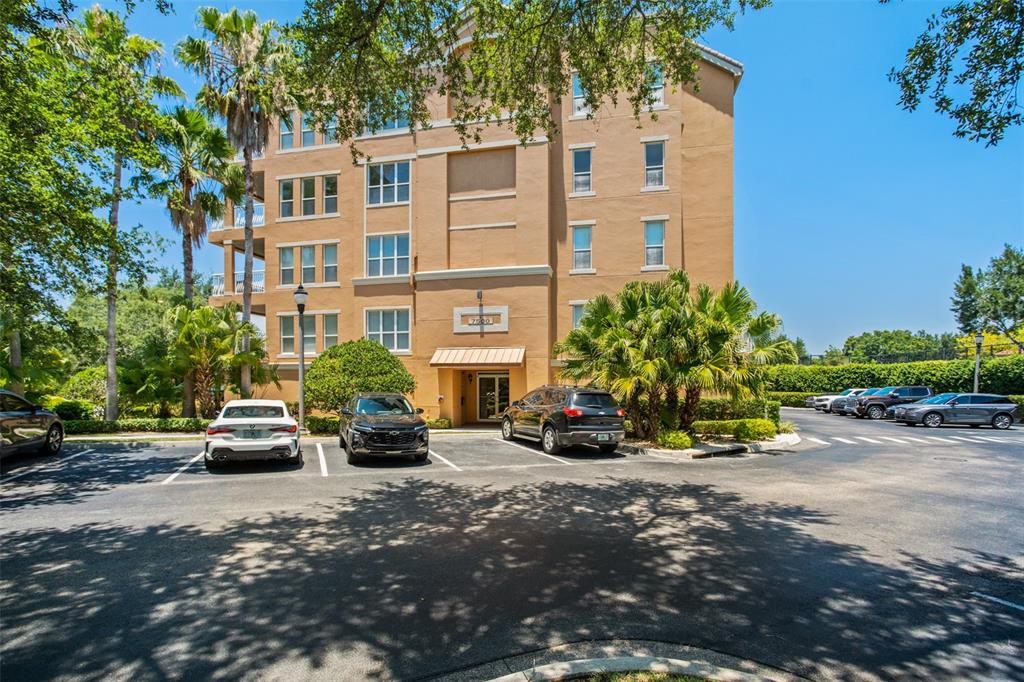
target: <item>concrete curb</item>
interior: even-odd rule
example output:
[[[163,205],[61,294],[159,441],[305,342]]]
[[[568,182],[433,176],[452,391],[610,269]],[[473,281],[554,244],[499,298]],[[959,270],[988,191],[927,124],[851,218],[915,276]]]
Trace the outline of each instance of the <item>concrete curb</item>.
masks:
[[[691,459],[702,459],[746,453],[756,454],[774,450],[780,447],[794,446],[802,442],[798,434],[779,434],[771,441],[764,441],[752,443],[717,444],[701,444],[696,447],[683,450],[675,450],[644,447],[626,443],[620,444],[620,450],[630,454],[681,457]]]
[[[493,679],[489,682],[510,682],[571,680],[598,673],[645,671],[688,675],[727,682],[767,682],[768,678],[699,662],[670,658],[647,656],[625,656],[610,658],[584,659],[543,665]]]

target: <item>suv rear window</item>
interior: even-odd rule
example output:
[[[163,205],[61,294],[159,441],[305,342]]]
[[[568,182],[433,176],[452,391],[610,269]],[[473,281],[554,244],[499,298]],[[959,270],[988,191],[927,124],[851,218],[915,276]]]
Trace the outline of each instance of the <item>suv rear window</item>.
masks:
[[[283,417],[283,408],[276,406],[248,405],[250,406],[229,406],[225,408],[221,416],[223,418],[278,418]]]
[[[577,407],[608,408],[616,408],[619,406],[613,396],[607,393],[577,393],[574,398],[573,403]]]

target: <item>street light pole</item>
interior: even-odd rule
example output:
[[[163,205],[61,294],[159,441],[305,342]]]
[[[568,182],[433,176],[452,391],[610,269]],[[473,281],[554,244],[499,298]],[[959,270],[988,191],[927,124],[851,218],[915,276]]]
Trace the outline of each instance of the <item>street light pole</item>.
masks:
[[[308,294],[304,287],[300,284],[294,293],[294,299],[296,303],[298,312],[298,381],[299,385],[298,406],[299,413],[298,418],[300,431],[304,431],[305,406],[304,400],[304,312],[306,303],[308,299]]]
[[[973,392],[978,394],[979,390],[980,366],[982,344],[984,341],[984,335],[980,332],[978,332],[975,337],[976,350],[975,357],[974,379]]]

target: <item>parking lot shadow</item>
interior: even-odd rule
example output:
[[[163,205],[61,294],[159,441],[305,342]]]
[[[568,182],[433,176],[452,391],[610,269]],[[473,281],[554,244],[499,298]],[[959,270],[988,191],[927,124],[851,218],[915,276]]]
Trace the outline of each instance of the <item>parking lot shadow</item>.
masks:
[[[710,485],[613,477],[584,483],[561,480],[506,486],[410,479],[372,484],[325,503],[219,521],[227,510],[212,508],[209,525],[88,523],[60,529],[40,528],[6,532],[2,539],[3,679],[230,679],[253,677],[300,679],[320,674],[333,679],[416,679],[563,642],[622,638],[668,641],[715,649],[813,677],[838,673],[842,677],[1024,678],[1019,615],[972,599],[967,591],[1020,580],[1020,564],[977,555],[968,567],[907,555],[898,565],[881,563],[857,545],[824,539],[830,519],[804,506],[756,503]]]

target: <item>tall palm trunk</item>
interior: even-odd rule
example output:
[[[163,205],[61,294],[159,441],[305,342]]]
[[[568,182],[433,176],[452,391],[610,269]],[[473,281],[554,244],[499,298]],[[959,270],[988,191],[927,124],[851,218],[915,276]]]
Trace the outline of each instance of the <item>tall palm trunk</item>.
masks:
[[[698,388],[689,386],[685,390],[685,394],[683,403],[679,413],[679,429],[688,431],[696,419],[702,391]]]
[[[8,333],[9,347],[9,359],[12,372],[12,379],[10,387],[13,392],[24,395],[25,387],[23,377],[24,376],[20,332],[17,328],[11,328]]]
[[[108,269],[106,283],[107,322],[106,337],[106,390],[105,419],[113,421],[118,418],[116,327],[118,254],[117,237],[122,177],[122,155],[118,152],[114,156],[112,196],[109,215],[110,232],[108,254]]]
[[[242,323],[250,323],[251,311],[254,237],[253,228],[254,198],[253,147],[251,140],[252,132],[247,133],[247,140],[243,146],[245,186],[244,250],[244,264],[242,310]],[[247,364],[240,366],[240,389],[243,398],[249,398],[251,394],[251,368]],[[241,342],[243,352],[248,352],[250,343],[249,334],[244,333]]]
[[[191,210],[186,210],[184,222],[182,226],[183,271],[185,304],[192,309],[194,296],[192,236],[195,232],[192,223],[192,214]],[[182,408],[182,416],[188,418],[194,417],[196,413],[194,382],[192,372],[186,372],[183,379],[182,390],[183,397]],[[186,179],[183,189],[183,202],[186,209],[191,205],[191,187]]]

